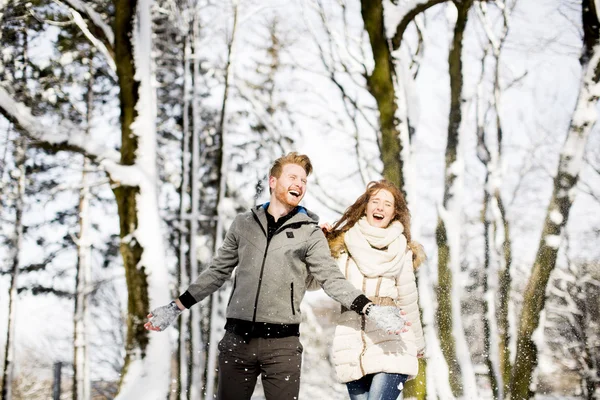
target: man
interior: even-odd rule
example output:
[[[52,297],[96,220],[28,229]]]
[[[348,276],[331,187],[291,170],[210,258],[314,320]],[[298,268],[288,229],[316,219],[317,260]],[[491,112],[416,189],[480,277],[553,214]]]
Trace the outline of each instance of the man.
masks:
[[[168,305],[155,309],[147,316],[151,319],[145,324],[146,329],[161,331],[170,325],[185,308],[189,308],[221,287],[237,265],[232,292],[227,308],[226,332],[219,345],[219,381],[217,398],[221,400],[237,400],[250,399],[260,373],[267,400],[297,399],[299,391],[302,349],[299,339],[300,305],[305,293],[309,273],[320,284],[326,293],[347,308],[373,319],[383,330],[399,334],[406,323],[397,308],[373,305],[368,298],[345,279],[332,257],[325,237],[318,225],[318,217],[299,205],[306,192],[307,176],[313,171],[309,157],[293,152],[276,160],[271,168],[269,177],[270,201],[236,217],[227,233],[223,244],[209,266],[184,293]]]

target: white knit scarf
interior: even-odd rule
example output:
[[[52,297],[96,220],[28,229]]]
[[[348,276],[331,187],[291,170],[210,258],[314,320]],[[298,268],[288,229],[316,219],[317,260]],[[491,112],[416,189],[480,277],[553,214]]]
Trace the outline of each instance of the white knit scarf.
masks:
[[[399,221],[395,221],[386,228],[380,228],[371,226],[367,221],[366,217],[362,217],[356,224],[345,233],[344,240],[350,254],[356,263],[360,271],[367,277],[386,276],[396,276],[400,271],[406,251],[407,242],[403,233],[404,227]]]

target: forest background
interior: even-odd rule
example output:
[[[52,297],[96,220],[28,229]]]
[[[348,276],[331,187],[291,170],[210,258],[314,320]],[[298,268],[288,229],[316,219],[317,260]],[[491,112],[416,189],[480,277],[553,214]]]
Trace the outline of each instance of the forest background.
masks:
[[[235,214],[267,200],[266,173],[273,159],[293,149],[310,155],[315,167],[304,205],[332,223],[372,180],[388,178],[402,188],[410,203],[413,237],[424,245],[430,260],[417,273],[427,350],[419,376],[405,387],[405,398],[452,399],[600,398],[600,133],[596,125],[600,70],[598,2],[594,0],[260,0],[0,0],[0,354],[2,358],[2,399],[212,399],[216,384],[215,363],[229,285],[180,318],[177,326],[157,335],[141,328],[148,311],[178,295],[208,264]],[[328,349],[338,306],[321,292],[309,294],[303,306],[304,369],[300,398],[345,399],[345,388],[334,380]],[[263,398],[259,385],[254,398]]]

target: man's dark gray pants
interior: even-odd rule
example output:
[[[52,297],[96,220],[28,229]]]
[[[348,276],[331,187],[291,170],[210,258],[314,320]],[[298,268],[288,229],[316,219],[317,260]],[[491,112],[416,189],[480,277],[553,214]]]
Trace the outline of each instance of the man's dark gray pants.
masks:
[[[260,374],[266,400],[291,400],[298,399],[302,356],[303,349],[298,336],[292,336],[281,338],[252,338],[245,342],[242,337],[231,332],[226,332],[218,347],[220,351],[218,362],[219,366],[218,400],[249,400],[254,390],[258,375]]]

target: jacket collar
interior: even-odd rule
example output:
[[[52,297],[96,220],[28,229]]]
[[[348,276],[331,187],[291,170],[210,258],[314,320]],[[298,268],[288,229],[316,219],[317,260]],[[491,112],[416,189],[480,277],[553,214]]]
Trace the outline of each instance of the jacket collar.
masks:
[[[318,216],[302,206],[298,206],[298,210],[296,214],[282,225],[282,227],[291,224],[299,222],[310,223],[318,223]],[[266,211],[270,203],[266,201],[266,203],[259,205],[255,207],[251,210],[256,217],[261,226],[266,233],[267,231],[267,222]]]

